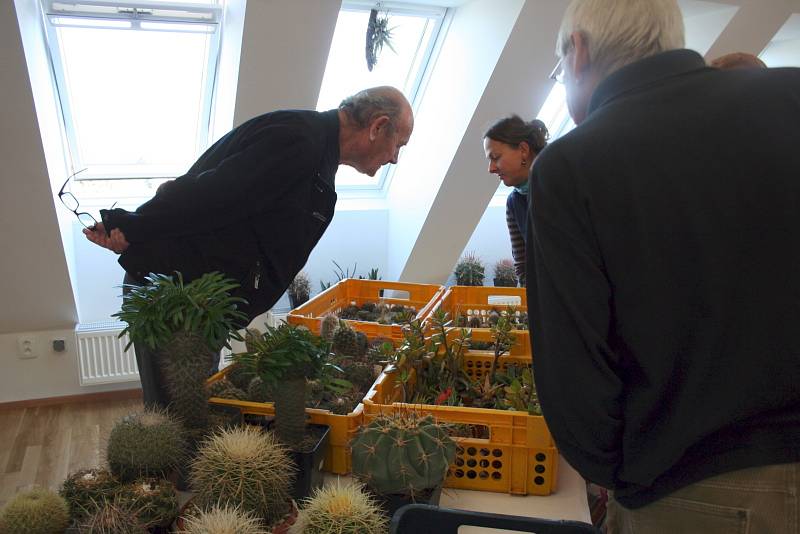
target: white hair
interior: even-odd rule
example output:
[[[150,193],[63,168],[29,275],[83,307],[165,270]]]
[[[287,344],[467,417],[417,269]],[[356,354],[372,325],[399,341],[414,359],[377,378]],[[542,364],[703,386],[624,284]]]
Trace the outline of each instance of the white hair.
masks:
[[[676,0],[573,0],[568,7],[557,36],[556,55],[563,58],[568,52],[571,44],[570,36],[574,32],[579,32],[586,38],[592,68],[603,78],[621,67],[647,57],[666,51],[684,47],[684,27],[682,14]]]

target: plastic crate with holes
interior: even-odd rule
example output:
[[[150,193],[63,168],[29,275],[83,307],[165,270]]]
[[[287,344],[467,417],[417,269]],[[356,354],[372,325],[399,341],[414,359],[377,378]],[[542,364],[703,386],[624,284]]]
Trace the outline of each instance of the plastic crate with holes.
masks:
[[[396,376],[392,373],[382,373],[363,401],[365,423],[379,415],[411,411],[433,415],[437,420],[461,426],[467,436],[455,437],[458,445],[456,458],[444,483],[445,487],[517,494],[549,495],[556,489],[558,454],[554,442],[542,416],[530,415],[526,412],[506,410],[401,403],[402,391],[396,385]],[[471,378],[480,378],[490,369],[493,355],[469,350],[464,356],[464,370]],[[499,359],[499,368],[504,371],[510,364],[531,365],[530,355],[505,355]]]
[[[343,279],[288,314],[287,321],[291,324],[303,325],[319,335],[322,317],[331,313],[338,315],[349,306],[362,306],[366,303],[378,303],[393,306],[399,305],[416,310],[414,318],[421,319],[426,316],[444,292],[444,287],[438,285],[359,279]],[[386,338],[394,342],[402,341],[402,324],[381,324],[375,321],[346,319],[354,330],[365,333],[369,338]]]
[[[358,404],[351,413],[343,415],[335,414],[328,410],[311,408],[305,408],[309,423],[329,425],[330,429],[323,467],[325,471],[337,474],[348,474],[351,469],[350,443],[363,422],[363,404]],[[270,402],[256,402],[216,397],[210,397],[209,404],[228,408],[238,409],[242,416],[253,415],[263,415],[270,416],[274,415],[274,404]],[[206,380],[207,386],[223,379],[234,365],[229,365]]]

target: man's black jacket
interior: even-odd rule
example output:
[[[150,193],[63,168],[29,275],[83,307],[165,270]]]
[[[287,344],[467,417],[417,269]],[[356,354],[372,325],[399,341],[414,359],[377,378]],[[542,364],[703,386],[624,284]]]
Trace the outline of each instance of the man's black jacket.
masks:
[[[237,294],[250,302],[243,310],[250,319],[272,307],[301,268],[333,217],[336,198],[334,181],[339,161],[339,118],[336,110],[324,112],[286,110],[269,113],[252,119],[231,131],[206,151],[186,174],[168,183],[150,200],[133,212],[117,209],[101,212],[107,231],[119,227],[131,245],[118,259],[127,273],[140,280],[150,272],[171,274],[179,270],[188,281],[210,271],[219,271],[237,280],[242,286]]]
[[[545,417],[561,452],[578,471],[591,480],[615,490],[615,498],[626,507],[638,507],[696,481],[731,470],[800,460],[800,69],[757,69],[720,71],[706,67],[700,55],[680,49],[648,58],[613,73],[594,91],[587,121],[549,146],[537,157],[531,179],[531,224],[529,228],[528,301],[532,317],[535,378]]]

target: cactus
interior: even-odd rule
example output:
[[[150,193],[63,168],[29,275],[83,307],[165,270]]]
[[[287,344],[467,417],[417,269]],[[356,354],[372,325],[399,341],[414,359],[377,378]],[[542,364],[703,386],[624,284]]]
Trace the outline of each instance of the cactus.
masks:
[[[77,525],[78,534],[148,534],[148,530],[139,520],[139,510],[134,503],[115,500],[99,502],[86,518]]]
[[[148,478],[138,480],[121,488],[117,497],[121,503],[128,504],[131,509],[136,509],[139,522],[147,528],[168,527],[176,516],[178,512],[178,499],[174,485],[168,481],[161,479]]]
[[[208,389],[210,397],[216,397],[225,399],[246,400],[247,398],[247,393],[241,389],[233,385],[230,381],[224,379],[213,383]]]
[[[99,502],[118,491],[120,487],[120,483],[108,470],[100,468],[80,470],[69,475],[62,484],[59,493],[69,505],[71,519],[78,520],[83,518],[89,510],[94,507],[94,502]]]
[[[237,507],[216,505],[206,511],[197,510],[185,516],[183,529],[177,534],[267,534],[270,532],[262,528],[261,521],[251,513],[245,512]]]
[[[256,376],[252,378],[247,390],[247,400],[254,402],[272,402],[274,398],[272,386],[264,382],[262,378]]]
[[[298,517],[296,530],[305,534],[383,534],[388,530],[387,520],[378,504],[368,495],[364,492],[361,486],[353,483],[339,483],[323,487],[316,490],[312,498],[305,501],[305,505]]]
[[[479,258],[474,253],[470,252],[461,257],[456,267],[454,273],[456,277],[457,285],[468,286],[483,286],[485,277],[485,267]]]
[[[0,531],[4,534],[63,534],[69,525],[70,520],[68,504],[63,498],[51,491],[44,489],[34,489],[27,492],[19,494],[5,507],[0,515]]]
[[[202,509],[209,509],[216,504],[225,504],[239,507],[246,512],[251,512],[271,526],[291,510],[291,498],[290,493],[295,469],[285,448],[276,442],[272,435],[252,426],[218,431],[204,441],[192,463],[191,474],[192,486],[195,492],[195,503]]]
[[[333,341],[333,351],[338,355],[354,357],[358,355],[358,347],[356,333],[346,322],[340,321],[339,325],[334,334]]]
[[[106,454],[111,471],[123,482],[130,482],[142,476],[165,477],[181,465],[186,453],[186,442],[184,430],[178,422],[166,412],[154,410],[149,410],[126,416],[116,423],[109,436]]]
[[[334,339],[334,334],[339,325],[339,320],[334,314],[329,314],[324,316],[321,322],[320,327],[320,335],[326,342],[332,343]]]
[[[252,372],[251,372],[240,365],[231,365],[229,370],[224,377],[235,387],[245,392],[253,376]]]
[[[308,301],[310,294],[310,280],[308,276],[304,271],[300,271],[289,285],[287,290],[291,303],[292,308],[295,308]]]
[[[352,444],[352,470],[354,475],[378,494],[401,494],[414,496],[425,490],[437,487],[443,482],[449,466],[455,458],[456,444],[449,436],[445,425],[435,422],[431,416],[421,417],[411,413],[378,417],[360,431]]]
[[[190,429],[208,428],[209,418],[208,395],[204,384],[212,370],[215,353],[206,346],[202,337],[197,334],[189,332],[174,333],[170,341],[160,350],[160,363],[167,385],[171,402],[170,406],[174,413],[180,417],[186,427]]]
[[[515,267],[513,261],[509,259],[503,259],[496,262],[494,268],[494,285],[500,287],[517,287],[517,279]]]

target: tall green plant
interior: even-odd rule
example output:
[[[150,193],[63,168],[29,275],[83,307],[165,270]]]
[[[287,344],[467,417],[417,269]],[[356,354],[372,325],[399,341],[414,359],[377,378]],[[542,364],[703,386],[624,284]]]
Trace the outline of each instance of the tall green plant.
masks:
[[[265,384],[272,385],[275,392],[275,420],[276,432],[280,440],[289,447],[297,448],[304,438],[305,432],[306,379],[316,379],[325,363],[328,352],[328,343],[305,328],[283,323],[277,327],[268,327],[265,333],[250,339],[248,352],[233,355],[233,360],[263,380]]]

